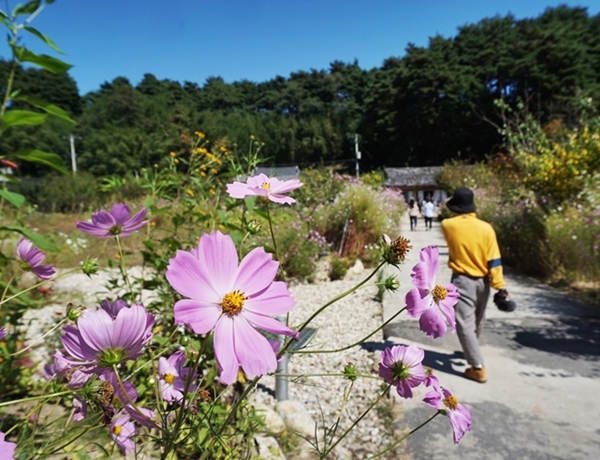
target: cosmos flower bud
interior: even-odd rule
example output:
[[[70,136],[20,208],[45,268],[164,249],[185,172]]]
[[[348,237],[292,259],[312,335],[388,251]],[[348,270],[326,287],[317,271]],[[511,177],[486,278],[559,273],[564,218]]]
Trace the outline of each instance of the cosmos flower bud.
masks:
[[[261,229],[261,225],[258,221],[254,220],[251,220],[247,225],[247,230],[250,234],[255,235],[259,233]]]
[[[357,378],[357,371],[356,367],[353,363],[349,362],[344,368],[343,375],[351,381],[355,381]]]
[[[97,258],[92,258],[88,256],[84,261],[81,268],[83,273],[87,275],[87,276],[91,278],[91,275],[97,274],[99,267]]]
[[[395,276],[390,276],[384,281],[384,285],[386,289],[390,291],[394,291],[398,290],[400,286],[400,282],[398,280]]]

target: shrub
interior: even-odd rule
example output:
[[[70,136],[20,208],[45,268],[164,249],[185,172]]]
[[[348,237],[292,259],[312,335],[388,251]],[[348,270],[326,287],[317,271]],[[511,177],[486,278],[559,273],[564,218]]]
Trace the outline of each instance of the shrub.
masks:
[[[79,213],[98,207],[102,204],[103,200],[99,192],[97,179],[92,175],[86,172],[79,172],[74,175],[49,175],[42,179],[25,180],[12,186],[13,190],[24,195],[29,202],[37,206],[38,210],[42,212]]]
[[[383,233],[396,234],[399,227],[399,219],[404,209],[404,200],[401,193],[388,189],[371,187],[356,179],[345,177],[345,185],[332,203],[324,204],[317,208],[315,214],[315,225],[320,234],[324,234],[342,256],[360,258],[368,245],[377,243]]]
[[[330,262],[331,266],[330,271],[330,279],[333,281],[343,279],[347,273],[351,265],[351,259],[347,257],[342,257],[334,253],[330,257]]]

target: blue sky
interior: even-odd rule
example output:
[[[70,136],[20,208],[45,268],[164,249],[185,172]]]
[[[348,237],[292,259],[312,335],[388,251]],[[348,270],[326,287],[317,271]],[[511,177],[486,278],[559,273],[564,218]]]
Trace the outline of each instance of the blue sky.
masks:
[[[328,69],[331,61],[353,62],[356,58],[361,68],[368,69],[381,66],[385,58],[402,56],[408,42],[427,47],[428,38],[438,34],[447,37],[456,36],[458,26],[477,22],[486,17],[511,13],[518,19],[537,17],[548,7],[564,4],[587,7],[589,15],[597,15],[600,10],[600,0],[566,1],[538,0],[216,0],[57,0],[32,21],[32,25],[54,40],[65,53],[62,59],[74,66],[70,73],[77,83],[81,94],[99,89],[100,85],[119,76],[127,77],[135,86],[147,72],[158,78],[194,82],[202,86],[208,77],[220,76],[228,83],[245,79],[256,82],[266,81],[278,75],[286,77],[297,70]],[[51,50],[32,37],[24,42],[35,51],[53,54]],[[0,56],[8,58],[6,45],[0,45]],[[17,3],[13,0],[8,0],[11,8]],[[0,8],[5,9],[5,2],[0,2]]]

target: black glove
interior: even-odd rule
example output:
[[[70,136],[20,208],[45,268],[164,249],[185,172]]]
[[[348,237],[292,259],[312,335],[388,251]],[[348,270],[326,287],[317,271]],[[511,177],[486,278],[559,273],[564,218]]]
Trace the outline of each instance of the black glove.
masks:
[[[510,300],[510,296],[506,290],[507,289],[502,289],[497,292],[493,295],[493,300],[498,309],[505,312],[511,312],[515,310],[517,306],[516,301]]]

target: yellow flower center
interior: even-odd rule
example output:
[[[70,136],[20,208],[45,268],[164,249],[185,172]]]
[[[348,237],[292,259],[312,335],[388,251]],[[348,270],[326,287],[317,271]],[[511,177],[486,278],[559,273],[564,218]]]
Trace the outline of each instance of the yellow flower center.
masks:
[[[269,183],[267,182],[261,184],[261,188],[267,189],[271,189],[271,187]]]
[[[457,398],[451,395],[452,396],[450,396],[443,400],[444,405],[451,410],[456,410],[458,403],[458,402]]]
[[[122,430],[122,426],[118,425],[115,425],[112,430],[114,435],[119,436],[121,434]]]
[[[439,285],[436,285],[432,291],[431,292],[431,293],[433,297],[436,302],[439,301],[443,300],[447,297],[448,293],[447,289]]]
[[[175,375],[170,373],[166,373],[163,377],[164,381],[168,384],[173,384],[175,380]]]
[[[242,292],[236,290],[225,295],[221,303],[222,310],[231,317],[239,313],[242,309],[246,298]]]

